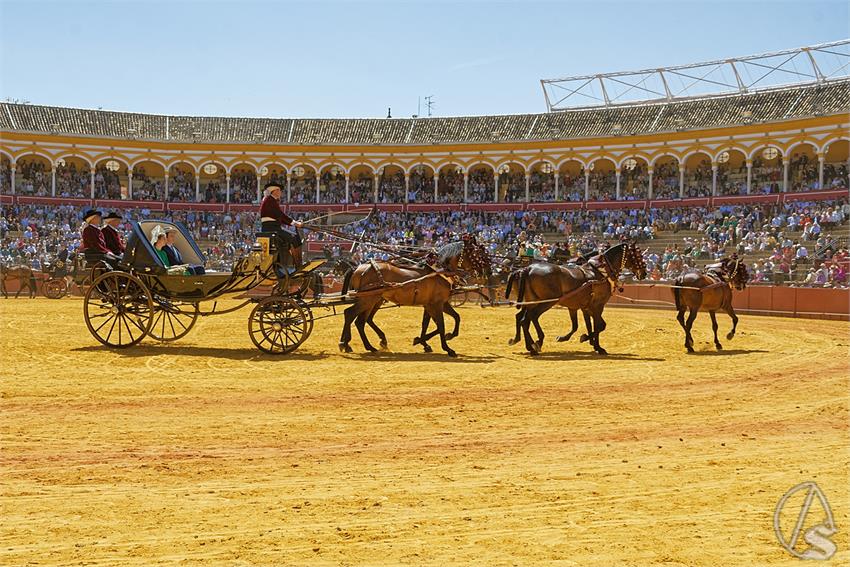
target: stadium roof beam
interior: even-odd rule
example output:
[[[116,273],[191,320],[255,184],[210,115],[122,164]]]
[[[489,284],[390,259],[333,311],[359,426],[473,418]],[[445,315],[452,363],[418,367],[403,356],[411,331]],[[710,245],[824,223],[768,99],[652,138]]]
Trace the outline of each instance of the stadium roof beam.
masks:
[[[850,38],[839,41],[781,51],[721,60],[635,71],[618,72],[541,80],[547,111],[555,111],[643,103],[653,103],[739,94],[782,87],[818,84],[850,77]]]

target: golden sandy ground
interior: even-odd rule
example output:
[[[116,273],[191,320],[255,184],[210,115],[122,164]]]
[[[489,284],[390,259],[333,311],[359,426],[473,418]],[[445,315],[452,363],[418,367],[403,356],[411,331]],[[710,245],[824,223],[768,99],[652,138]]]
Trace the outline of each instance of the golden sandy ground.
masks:
[[[422,353],[410,344],[422,315],[413,308],[380,312],[393,352],[366,355],[355,337],[351,356],[336,351],[341,319],[318,321],[313,336],[297,353],[280,359],[258,353],[247,335],[247,310],[202,321],[177,345],[144,344],[128,351],[108,351],[87,334],[80,299],[0,300],[2,323],[0,426],[0,564],[149,565],[357,564],[756,565],[800,565],[778,544],[773,532],[773,509],[786,490],[803,481],[816,481],[831,503],[837,525],[835,565],[850,563],[847,323],[742,316],[738,335],[721,354],[712,350],[708,318],[702,314],[696,324],[697,355],[684,355],[681,332],[669,311],[610,310],[603,344],[612,354],[604,359],[590,353],[588,344],[549,342],[566,328],[567,313],[556,309],[542,318],[548,336],[543,355],[533,360],[505,342],[512,334],[513,310],[464,307],[462,335],[452,342],[461,358]],[[730,322],[721,316],[724,335]]]

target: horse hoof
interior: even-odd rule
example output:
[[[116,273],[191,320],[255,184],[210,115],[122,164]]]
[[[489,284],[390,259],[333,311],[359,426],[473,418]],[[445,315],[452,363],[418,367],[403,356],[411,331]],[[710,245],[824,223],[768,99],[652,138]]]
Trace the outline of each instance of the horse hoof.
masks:
[[[586,334],[582,334],[580,337],[580,341],[581,343],[585,342],[589,340],[589,336]]]
[[[457,357],[457,353],[454,351],[450,349],[446,351],[446,354],[450,357],[455,358],[453,357]]]
[[[716,350],[720,351],[724,349],[720,343],[716,343],[715,346],[716,346]]]
[[[609,354],[608,353],[605,349],[599,348],[600,349],[596,350],[597,354],[605,356]]]
[[[542,351],[543,341],[541,340],[536,342],[538,352]]]
[[[451,340],[457,336],[453,333],[447,333],[445,337],[447,341],[450,340]]]
[[[338,345],[340,352],[350,352],[350,348],[347,344],[340,342]]]
[[[727,340],[732,340],[735,335],[733,335],[735,334],[731,332],[726,335]]]
[[[431,353],[433,350],[427,343],[423,343],[423,349],[425,353]]]
[[[559,342],[565,342],[569,341],[570,337],[569,335],[562,335],[564,336],[560,336],[556,337],[556,341]]]
[[[695,352],[693,348],[691,346],[687,346],[687,353],[689,354],[693,354]]]
[[[415,346],[421,343],[421,337],[415,337],[413,340],[413,346]]]
[[[508,340],[508,345],[511,346],[517,344],[519,341],[516,339],[513,338]]]
[[[380,346],[380,350],[384,351],[388,350],[388,345],[387,341],[381,341]]]

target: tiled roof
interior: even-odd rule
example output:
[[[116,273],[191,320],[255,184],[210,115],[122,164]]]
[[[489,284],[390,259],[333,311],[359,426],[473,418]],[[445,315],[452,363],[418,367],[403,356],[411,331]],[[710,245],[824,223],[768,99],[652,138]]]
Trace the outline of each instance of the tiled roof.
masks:
[[[332,145],[390,145],[413,144],[422,145],[475,142],[507,142],[567,139],[729,126],[749,122],[775,122],[789,119],[850,112],[850,79],[818,85],[799,86],[740,95],[702,98],[650,104],[580,109],[550,113],[469,117],[385,119],[279,119],[169,116],[8,103],[0,103],[0,130],[173,141]]]

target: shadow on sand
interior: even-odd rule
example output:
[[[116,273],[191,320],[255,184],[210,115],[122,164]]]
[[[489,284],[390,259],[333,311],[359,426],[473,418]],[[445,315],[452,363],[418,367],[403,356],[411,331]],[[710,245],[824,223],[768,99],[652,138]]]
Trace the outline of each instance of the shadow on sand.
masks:
[[[109,352],[128,358],[145,357],[164,355],[228,359],[232,360],[277,361],[312,361],[326,359],[329,355],[325,353],[302,353],[297,351],[283,355],[270,355],[249,347],[239,348],[219,348],[160,344],[158,345],[141,345],[123,349],[115,349],[102,346],[89,346],[72,349],[76,352],[102,353]]]

